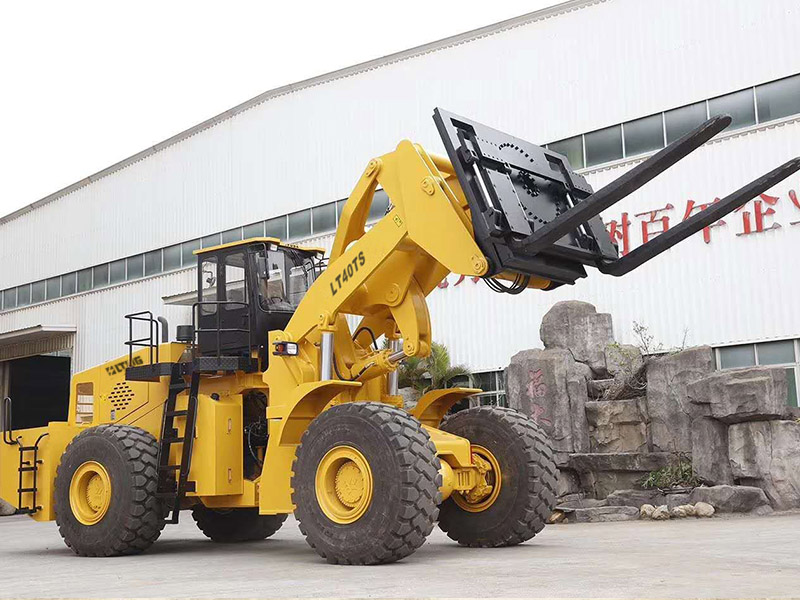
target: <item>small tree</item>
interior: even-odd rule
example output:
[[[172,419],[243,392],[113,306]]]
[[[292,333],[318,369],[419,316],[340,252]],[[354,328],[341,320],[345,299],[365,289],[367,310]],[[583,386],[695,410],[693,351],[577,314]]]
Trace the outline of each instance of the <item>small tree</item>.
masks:
[[[399,368],[399,387],[411,387],[422,393],[435,389],[446,388],[453,379],[470,374],[469,369],[462,365],[452,365],[448,350],[444,345],[435,342],[431,343],[431,354],[426,358],[410,357],[403,362]]]

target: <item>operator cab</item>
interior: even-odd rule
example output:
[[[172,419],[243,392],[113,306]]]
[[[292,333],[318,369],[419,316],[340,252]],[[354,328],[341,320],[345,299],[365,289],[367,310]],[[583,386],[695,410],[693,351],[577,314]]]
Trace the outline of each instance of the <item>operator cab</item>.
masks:
[[[319,248],[305,248],[283,243],[275,238],[253,238],[246,240],[220,245],[195,251],[198,259],[198,296],[192,312],[197,356],[238,356],[244,358],[252,356],[252,351],[257,349],[261,358],[266,359],[264,348],[269,330],[284,329],[307,291],[321,271],[324,250]]]

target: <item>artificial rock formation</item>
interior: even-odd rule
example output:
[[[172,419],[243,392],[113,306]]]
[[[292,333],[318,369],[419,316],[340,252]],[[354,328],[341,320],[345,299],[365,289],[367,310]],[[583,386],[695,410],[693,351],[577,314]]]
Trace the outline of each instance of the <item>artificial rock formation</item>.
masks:
[[[514,355],[506,372],[506,395],[510,406],[531,416],[551,435],[560,472],[558,497],[578,499],[576,510],[594,511],[579,518],[605,518],[602,508],[656,506],[665,508],[658,514],[669,519],[669,511],[698,501],[716,507],[721,512],[746,512],[763,515],[771,510],[765,499],[775,508],[800,508],[800,423],[786,406],[787,386],[784,369],[764,367],[716,371],[712,348],[704,345],[655,357],[643,357],[639,349],[614,342],[611,317],[584,302],[569,301],[556,303],[542,320],[540,334],[545,350],[526,350]],[[666,494],[641,490],[642,481],[652,472],[674,464],[678,457],[691,458],[694,473],[706,487]]]
[[[688,385],[687,392],[692,403],[700,407],[712,418],[723,423],[730,424],[749,421],[777,419],[786,415],[789,411],[786,400],[789,395],[785,368],[757,367],[753,368],[718,371]]]
[[[9,516],[15,514],[16,510],[12,505],[1,499],[0,500],[0,516]]]
[[[575,361],[567,349],[537,350],[522,351],[513,356],[506,372],[506,390],[509,406],[531,416],[550,435],[555,451],[561,453],[586,452],[589,448],[588,426],[586,421],[587,381],[590,376],[589,366]]]
[[[695,473],[704,481],[710,484],[734,484],[733,475],[728,456],[728,425],[708,417],[698,417],[693,420],[691,426],[692,466]]]
[[[735,513],[750,512],[764,506],[769,506],[768,500],[763,490],[757,487],[745,486],[718,485],[710,487],[701,486],[694,489],[690,496],[689,501],[693,503],[704,502],[714,506],[717,512],[726,512]]]
[[[590,448],[592,452],[612,453],[627,452],[642,452],[647,450],[647,407],[645,398],[640,398],[612,401],[592,401],[586,402],[586,414],[590,435]]]
[[[545,348],[569,350],[575,361],[588,365],[596,375],[604,374],[606,370],[605,347],[614,342],[611,314],[598,313],[595,307],[589,303],[577,301],[563,301],[557,303],[547,312],[542,321],[540,329],[540,336]]]
[[[772,506],[778,509],[786,509],[800,507],[800,422],[793,420],[770,420],[734,424],[729,427],[729,454],[734,478],[743,484],[756,486],[764,490]]]
[[[650,422],[651,437],[654,451],[692,453],[691,425],[694,418],[705,415],[705,411],[690,401],[687,392],[689,385],[713,373],[715,367],[712,349],[708,345],[688,349],[651,360],[647,368],[647,394]]]

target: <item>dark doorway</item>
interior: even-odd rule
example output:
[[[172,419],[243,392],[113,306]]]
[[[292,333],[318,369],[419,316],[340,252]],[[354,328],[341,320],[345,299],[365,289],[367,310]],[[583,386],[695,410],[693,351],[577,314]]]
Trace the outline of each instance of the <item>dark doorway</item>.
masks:
[[[39,355],[8,361],[9,395],[13,402],[12,429],[20,429],[43,426],[52,421],[66,421],[68,413],[71,358],[67,356]]]

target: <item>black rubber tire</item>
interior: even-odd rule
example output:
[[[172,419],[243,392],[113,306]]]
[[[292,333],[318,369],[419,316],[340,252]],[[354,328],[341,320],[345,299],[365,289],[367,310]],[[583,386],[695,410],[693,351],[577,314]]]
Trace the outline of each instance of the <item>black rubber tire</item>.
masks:
[[[211,509],[201,504],[195,506],[192,511],[192,517],[203,534],[214,542],[223,543],[233,543],[263,540],[271,536],[279,530],[286,519],[287,514],[273,515],[259,515],[258,508],[247,508],[220,510]]]
[[[326,410],[313,421],[303,435],[296,452],[292,482],[295,513],[301,531],[312,548],[331,564],[371,565],[394,562],[410,555],[423,544],[433,528],[437,518],[441,484],[440,465],[434,445],[420,423],[405,411],[379,403],[360,402],[338,405]],[[329,450],[342,445],[354,447],[362,453],[369,464],[373,479],[373,498],[365,513],[353,523],[339,524],[328,518],[321,509],[316,496],[315,479],[319,463]]]
[[[440,506],[439,526],[452,539],[465,546],[474,547],[495,547],[516,545],[532,538],[543,529],[556,503],[557,471],[549,438],[533,420],[511,409],[492,406],[482,406],[461,411],[447,418],[442,425],[441,430],[469,439],[471,443],[486,447],[499,462],[502,481],[499,495],[493,504],[481,512],[474,513],[461,509],[451,497]]]
[[[162,502],[156,497],[158,443],[151,434],[135,426],[101,425],[82,432],[67,446],[58,467],[54,484],[56,521],[61,535],[67,546],[80,556],[117,556],[141,553],[156,541],[164,527]],[[108,473],[112,488],[111,499],[107,514],[96,524],[89,526],[80,523],[74,516],[70,505],[69,490],[73,475],[79,466],[90,460],[100,463]]]

